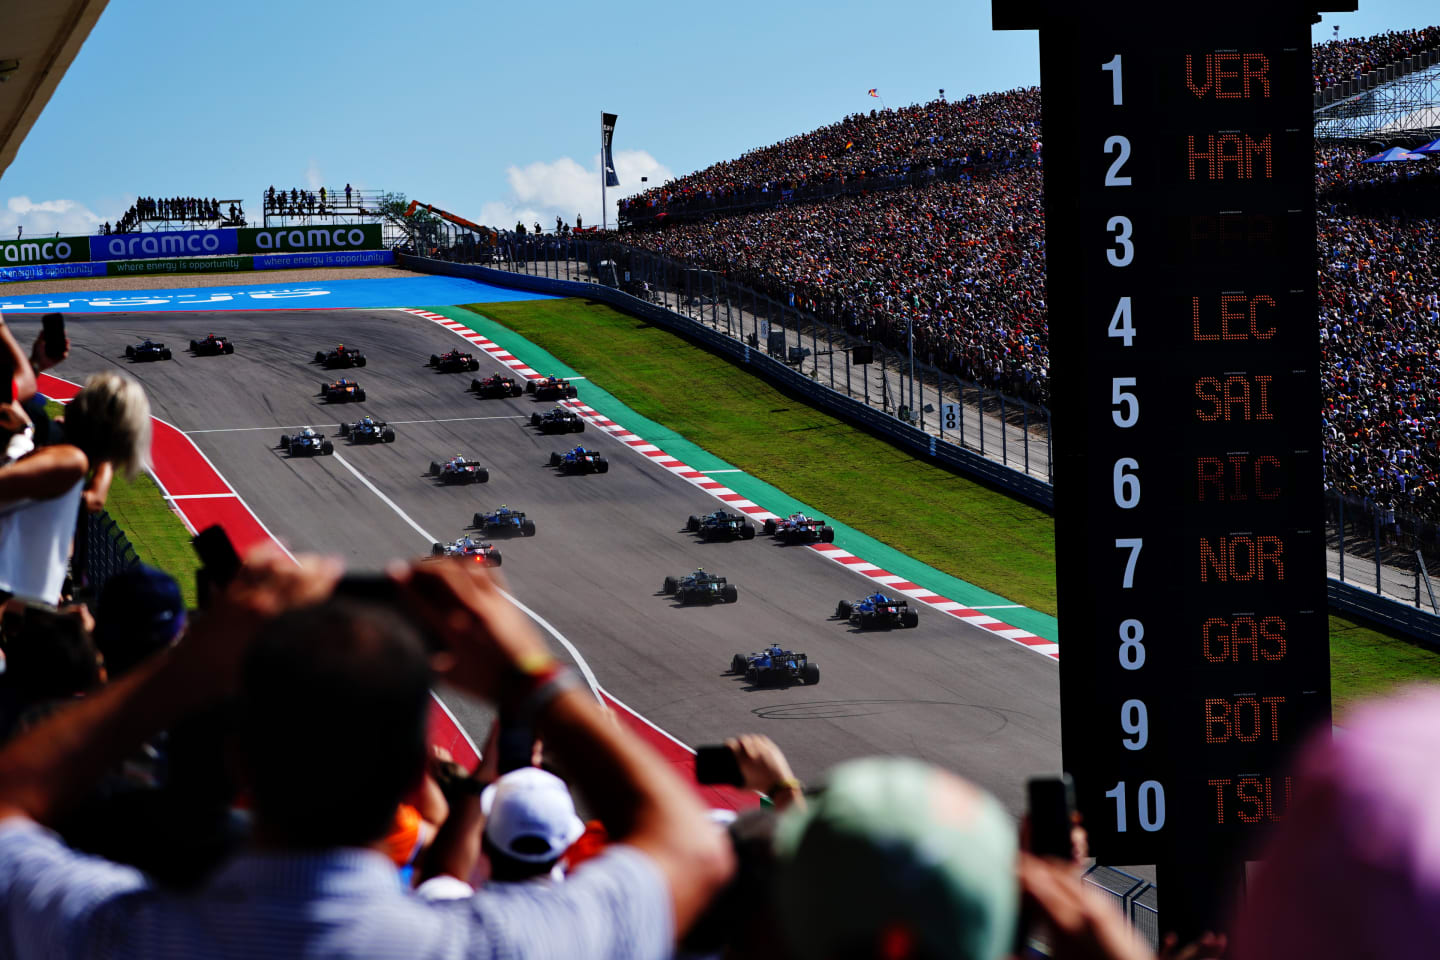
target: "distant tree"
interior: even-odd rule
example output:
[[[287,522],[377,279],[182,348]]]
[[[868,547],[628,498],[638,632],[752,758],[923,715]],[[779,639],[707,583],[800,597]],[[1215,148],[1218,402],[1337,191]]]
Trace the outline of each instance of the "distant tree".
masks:
[[[403,193],[391,193],[385,195],[374,211],[386,222],[404,234],[408,246],[417,250],[438,244],[441,236],[441,219],[420,205],[411,215],[405,216],[410,203]]]

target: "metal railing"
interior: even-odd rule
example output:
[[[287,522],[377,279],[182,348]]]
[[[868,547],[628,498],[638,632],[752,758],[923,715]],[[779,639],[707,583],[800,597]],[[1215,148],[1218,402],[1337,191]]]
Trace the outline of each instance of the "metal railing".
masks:
[[[77,599],[92,600],[98,597],[108,579],[133,568],[141,562],[125,533],[106,512],[90,513],[82,505],[76,528],[71,568]]]
[[[1082,877],[1083,882],[1106,897],[1120,913],[1128,919],[1142,938],[1154,949],[1158,949],[1160,938],[1158,907],[1158,889],[1156,885],[1118,869],[1097,864],[1089,868]]]

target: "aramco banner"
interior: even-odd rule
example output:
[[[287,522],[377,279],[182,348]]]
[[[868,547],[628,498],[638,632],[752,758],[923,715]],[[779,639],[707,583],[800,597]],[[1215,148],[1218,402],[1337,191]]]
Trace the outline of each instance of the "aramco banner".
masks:
[[[376,223],[362,224],[296,227],[242,228],[238,230],[238,253],[290,253],[344,250],[381,249],[382,245],[381,226]]]
[[[90,259],[94,261],[111,261],[177,257],[227,256],[237,253],[237,231],[233,229],[205,230],[102,235],[89,238]]]
[[[616,172],[612,152],[613,136],[618,115],[602,112],[602,162],[604,167],[605,183],[606,187],[615,187],[621,185]]]
[[[88,237],[44,237],[40,238],[0,241],[0,266],[7,267],[35,264],[81,262],[90,260],[91,251]]]

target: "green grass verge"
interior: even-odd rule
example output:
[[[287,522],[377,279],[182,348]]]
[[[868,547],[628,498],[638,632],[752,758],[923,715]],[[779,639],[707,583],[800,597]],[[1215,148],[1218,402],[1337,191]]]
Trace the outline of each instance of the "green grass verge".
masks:
[[[195,574],[201,564],[191,544],[191,535],[178,515],[171,509],[153,478],[147,474],[139,474],[132,481],[118,475],[112,483],[108,494],[105,510],[125,534],[141,562],[165,571],[178,580],[187,608],[194,609],[197,605]],[[63,416],[63,406],[51,401],[46,410],[53,417]]]
[[[652,419],[785,492],[924,563],[1052,616],[1055,610],[1053,523],[1045,512],[934,466],[780,391],[741,368],[666,331],[604,305],[576,299],[474,305],[470,308],[509,328],[571,364],[634,411]]]
[[[126,535],[142,562],[165,571],[176,578],[179,583],[188,608],[193,610],[197,604],[195,574],[201,564],[191,544],[191,535],[179,517],[169,506],[152,477],[147,474],[139,474],[131,481],[117,476],[111,486],[105,509]]]
[[[708,451],[924,563],[1017,602],[1051,614],[1056,610],[1052,519],[1048,514],[905,453],[774,388],[749,372],[659,327],[593,301],[564,299],[470,305],[469,309],[499,323],[571,365],[637,413],[659,423]],[[1332,696],[1338,717],[1356,700],[1405,682],[1440,681],[1440,651],[1343,616],[1330,615]]]
[[[1431,648],[1414,642],[1400,635],[1389,633],[1333,613],[1329,618],[1333,701],[1337,722],[1343,723],[1343,712],[1357,700],[1384,692],[1398,684],[1410,682],[1440,682],[1440,654]]]

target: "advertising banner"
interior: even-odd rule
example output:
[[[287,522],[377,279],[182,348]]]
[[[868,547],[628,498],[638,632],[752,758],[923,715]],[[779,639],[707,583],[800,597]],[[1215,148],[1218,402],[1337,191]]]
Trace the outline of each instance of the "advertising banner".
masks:
[[[604,169],[605,183],[606,187],[613,187],[621,185],[615,170],[612,152],[613,137],[618,115],[607,113],[602,113],[602,161]]]
[[[195,259],[166,259],[111,262],[105,265],[107,274],[113,276],[208,273],[247,271],[253,269],[252,257],[245,256]]]
[[[89,237],[45,238],[0,241],[0,266],[9,267],[33,264],[52,263],[83,262],[90,259]]]
[[[388,265],[394,264],[394,252],[389,250],[341,252],[326,252],[310,254],[279,254],[257,255],[253,257],[255,270],[268,270],[298,268],[352,266]]]
[[[242,228],[238,230],[238,252],[243,253],[304,253],[337,250],[379,250],[382,245],[380,224],[368,224],[259,228]]]
[[[102,276],[106,274],[105,265],[92,263],[75,263],[71,264],[48,264],[32,266],[10,267],[0,266],[0,282],[15,282],[19,281],[59,279],[73,277]]]
[[[221,256],[232,255],[238,252],[236,229],[226,229],[103,235],[89,237],[89,259],[95,261],[136,260],[150,258],[200,256]]]

